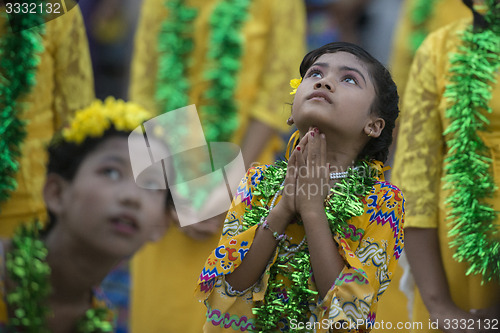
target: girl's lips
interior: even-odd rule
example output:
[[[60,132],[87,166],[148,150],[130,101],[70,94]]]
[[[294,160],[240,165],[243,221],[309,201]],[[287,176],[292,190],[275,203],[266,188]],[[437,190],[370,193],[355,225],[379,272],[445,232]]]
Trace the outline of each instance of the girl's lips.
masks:
[[[328,95],[328,94],[325,93],[320,91],[316,91],[318,92],[314,92],[308,96],[307,100],[316,99],[321,100],[319,99],[323,99],[326,101],[330,104],[332,104],[332,102]]]
[[[131,235],[137,232],[139,228],[139,226],[135,217],[129,214],[120,214],[110,218],[110,220],[115,230],[122,234],[129,235]]]

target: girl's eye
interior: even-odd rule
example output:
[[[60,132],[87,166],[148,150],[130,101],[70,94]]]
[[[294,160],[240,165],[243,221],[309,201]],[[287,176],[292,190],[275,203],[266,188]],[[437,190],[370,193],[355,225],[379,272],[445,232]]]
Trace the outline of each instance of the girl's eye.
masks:
[[[356,85],[357,83],[356,79],[352,78],[354,77],[349,76],[345,77],[342,81],[345,82],[347,82],[347,83]]]
[[[121,175],[118,169],[114,168],[107,167],[102,170],[102,173],[108,178],[112,180],[119,180],[121,176]]]
[[[163,184],[159,181],[155,179],[148,179],[144,181],[144,186],[146,189],[153,190],[159,190],[164,189],[164,184]]]
[[[307,76],[307,77],[322,78],[323,76],[324,75],[320,71],[316,69],[312,69]]]

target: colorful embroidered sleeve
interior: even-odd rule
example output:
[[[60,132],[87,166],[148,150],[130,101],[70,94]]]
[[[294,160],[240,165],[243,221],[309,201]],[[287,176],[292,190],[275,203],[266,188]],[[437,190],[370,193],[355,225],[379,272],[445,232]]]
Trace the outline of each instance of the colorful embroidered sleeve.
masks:
[[[330,326],[336,328],[342,327],[347,332],[363,332],[370,331],[375,321],[378,300],[387,288],[390,282],[403,248],[404,199],[400,190],[388,182],[378,181],[373,188],[371,193],[365,199],[365,215],[354,218],[349,222],[351,231],[344,240],[336,238],[340,252],[346,263],[345,267],[330,290],[317,308],[314,314],[316,321],[321,322],[328,321]],[[323,326],[318,332],[329,332]]]
[[[268,281],[260,281],[254,286],[243,293],[234,294],[223,277],[233,271],[241,262],[252,244],[257,226],[252,227],[242,232],[242,218],[246,209],[252,205],[253,197],[252,191],[262,178],[262,174],[265,167],[258,167],[250,169],[239,185],[231,207],[226,217],[220,241],[216,249],[210,254],[199,278],[196,293],[197,299],[205,301],[207,308],[207,326],[205,332],[217,331],[231,328],[235,330],[241,329],[243,331],[253,328],[253,316],[251,310],[253,306],[253,299],[263,297],[263,286]]]

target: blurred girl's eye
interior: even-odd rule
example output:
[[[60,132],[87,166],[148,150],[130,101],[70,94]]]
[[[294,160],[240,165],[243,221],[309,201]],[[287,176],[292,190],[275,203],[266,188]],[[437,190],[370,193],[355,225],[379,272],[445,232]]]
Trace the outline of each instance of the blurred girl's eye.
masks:
[[[120,171],[116,168],[110,167],[106,167],[102,169],[102,174],[106,177],[112,180],[119,180],[121,176],[121,175]]]
[[[144,186],[146,189],[153,190],[160,190],[165,188],[164,183],[156,179],[152,178],[144,181]]]
[[[343,78],[342,81],[347,83],[356,85],[358,84],[355,78],[351,76],[347,76]]]

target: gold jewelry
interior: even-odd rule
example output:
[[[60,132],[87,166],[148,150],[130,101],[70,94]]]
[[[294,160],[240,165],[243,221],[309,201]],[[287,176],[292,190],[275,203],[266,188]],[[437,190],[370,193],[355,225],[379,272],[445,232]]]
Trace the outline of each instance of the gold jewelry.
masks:
[[[373,130],[374,129],[370,129],[370,133],[366,136],[371,137]]]

